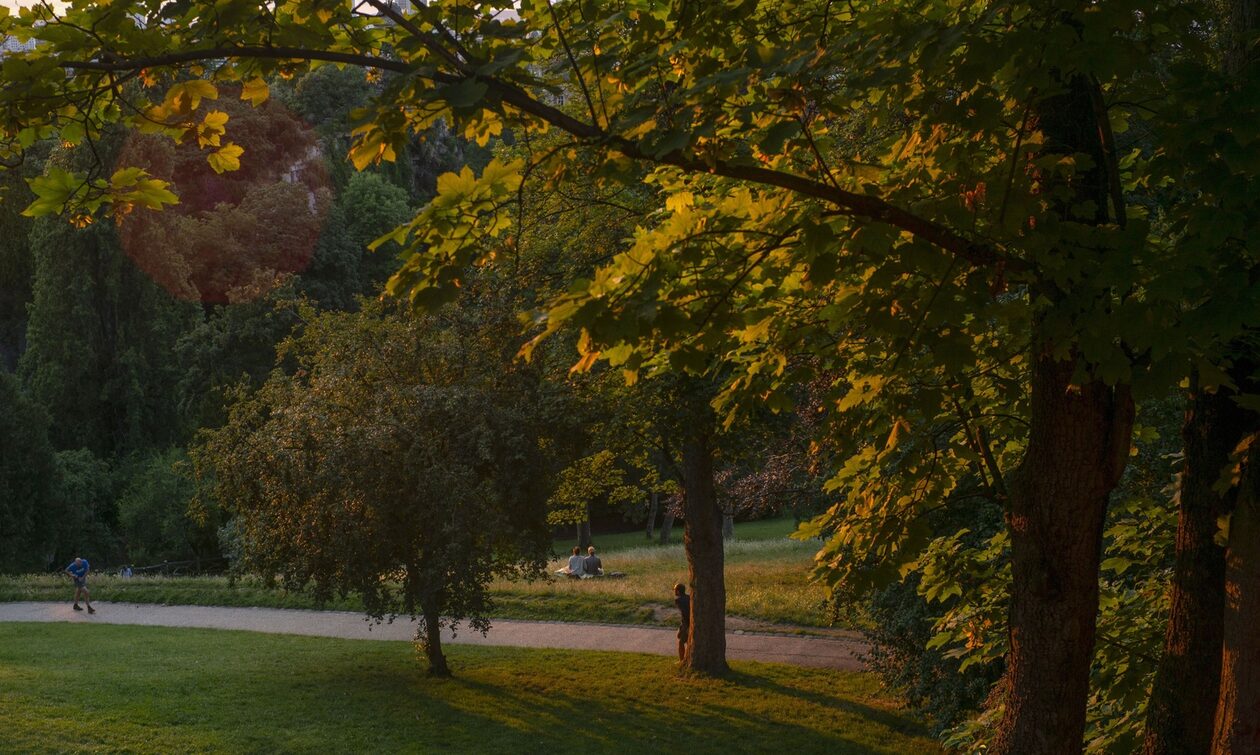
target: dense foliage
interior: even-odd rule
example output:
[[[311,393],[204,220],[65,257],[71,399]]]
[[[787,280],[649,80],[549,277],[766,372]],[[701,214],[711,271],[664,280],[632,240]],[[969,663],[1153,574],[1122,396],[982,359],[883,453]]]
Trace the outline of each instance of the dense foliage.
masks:
[[[196,455],[200,475],[208,479],[214,499],[228,503],[244,548],[242,567],[278,576],[288,588],[312,586],[316,597],[357,592],[369,614],[377,618],[405,614],[418,618],[433,673],[448,673],[440,643],[441,627],[466,621],[475,629],[486,629],[491,606],[486,585],[495,577],[538,574],[551,544],[541,507],[548,489],[539,415],[527,411],[538,399],[528,370],[500,371],[497,362],[467,358],[465,350],[478,333],[400,314],[375,304],[352,314],[302,312],[303,328],[280,347],[297,368],[293,374],[275,372],[257,392],[233,404],[228,423],[208,436]],[[496,352],[490,342],[480,354]]]
[[[567,439],[566,507],[608,495],[636,468],[646,475],[677,466],[695,592],[690,666],[723,671],[721,505],[714,469],[744,450],[766,412],[806,414],[808,460],[784,475],[814,485],[818,476],[828,505],[800,535],[820,538],[817,575],[839,599],[885,607],[891,584],[910,585],[922,602],[904,601],[912,623],[931,620],[931,637],[894,675],[921,696],[951,694],[919,683],[943,667],[954,681],[999,679],[978,716],[951,731],[950,742],[997,752],[1245,750],[1250,707],[1260,698],[1260,500],[1252,451],[1259,429],[1254,332],[1260,316],[1257,9],[1254,2],[437,1],[404,9],[384,1],[118,3],[75,1],[64,21],[43,7],[0,26],[39,44],[4,63],[0,153],[15,158],[56,134],[84,163],[53,164],[31,183],[30,215],[64,213],[81,226],[90,219],[168,208],[178,200],[162,173],[131,166],[111,171],[86,155],[118,123],[199,149],[216,175],[249,161],[226,110],[203,104],[232,93],[264,104],[274,89],[312,113],[322,109],[353,121],[349,136],[324,126],[323,143],[345,147],[356,170],[375,170],[417,195],[417,140],[440,145],[449,130],[498,152],[435,179],[435,196],[396,229],[371,243],[402,253],[385,290],[437,319],[471,297],[493,322],[520,308],[533,339],[519,351],[553,375],[555,342],[574,344],[577,373],[613,368],[628,384],[654,387],[611,403],[656,396],[669,411],[627,413],[642,443],[613,466],[592,431]],[[66,391],[61,377],[84,366],[41,355],[56,351],[33,313],[25,379],[37,396],[95,401]],[[139,447],[148,416],[107,392],[102,403],[123,409],[97,422],[91,446],[100,454]],[[105,301],[81,276],[56,277],[66,319],[83,322],[83,300]],[[1190,409],[1180,423],[1182,460],[1171,494],[1169,399],[1181,390]],[[490,351],[506,365],[519,343],[507,338]],[[921,622],[889,641],[923,642]],[[335,187],[351,186],[343,165],[329,172]],[[329,279],[351,270],[326,256]],[[53,418],[53,438],[64,444],[66,422]],[[86,353],[119,354],[88,339]],[[94,232],[95,250],[110,243],[107,230]],[[935,705],[945,724],[960,712]],[[126,324],[128,311],[98,318]],[[323,302],[350,300],[312,289]]]

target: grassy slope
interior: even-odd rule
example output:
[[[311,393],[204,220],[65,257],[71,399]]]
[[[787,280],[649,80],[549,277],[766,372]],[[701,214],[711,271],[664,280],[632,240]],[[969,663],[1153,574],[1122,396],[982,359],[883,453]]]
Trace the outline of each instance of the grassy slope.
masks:
[[[732,678],[720,681],[678,678],[669,659],[642,655],[455,646],[448,650],[457,679],[427,679],[409,643],[354,641],[207,630],[72,624],[0,624],[0,731],[12,751],[251,752],[418,752],[445,751],[628,752],[664,748],[704,752],[939,752],[919,727],[892,709],[869,676],[765,664],[736,664]]]
[[[497,582],[494,586],[497,600],[503,605],[516,607],[519,614],[535,600],[540,607],[569,606],[565,612],[585,620],[653,622],[651,606],[668,606],[672,601],[672,585],[687,578],[686,558],[680,544],[608,552],[600,548],[605,571],[625,571],[628,576],[622,579],[560,580],[529,583]],[[777,623],[811,626],[825,626],[824,589],[807,581],[816,545],[780,539],[774,540],[740,540],[727,545],[726,564],[727,607],[728,614]],[[615,618],[600,615],[615,611],[621,614]],[[552,570],[560,568],[562,561],[552,563]]]
[[[627,578],[614,580],[543,580],[530,583],[496,582],[493,586],[497,607],[494,614],[501,618],[668,624],[676,621],[669,612],[654,610],[672,605],[672,584],[686,579],[686,564],[679,527],[672,545],[648,545],[641,533],[628,533],[594,538],[607,570],[627,572]],[[826,626],[822,588],[807,582],[815,545],[790,541],[786,536],[795,527],[789,518],[736,524],[736,541],[728,546],[726,569],[729,614],[762,621],[805,626]],[[318,606],[309,595],[267,588],[259,580],[249,578],[232,583],[221,577],[134,578],[128,581],[104,574],[93,576],[93,596],[104,600],[137,602],[359,610],[360,604],[353,597]],[[0,601],[25,600],[65,600],[71,593],[68,581],[55,575],[11,576],[0,576]],[[556,551],[567,551],[568,543],[556,543]],[[551,565],[552,572],[563,564],[559,560]]]

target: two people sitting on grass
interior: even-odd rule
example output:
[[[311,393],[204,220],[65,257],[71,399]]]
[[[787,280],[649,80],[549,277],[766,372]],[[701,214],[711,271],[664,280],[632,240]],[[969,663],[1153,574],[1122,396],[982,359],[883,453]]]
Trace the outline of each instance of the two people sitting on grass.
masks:
[[[589,546],[585,558],[581,554],[580,546],[575,546],[566,566],[557,571],[557,575],[567,576],[571,578],[588,578],[604,576],[601,559],[596,555],[594,546]]]

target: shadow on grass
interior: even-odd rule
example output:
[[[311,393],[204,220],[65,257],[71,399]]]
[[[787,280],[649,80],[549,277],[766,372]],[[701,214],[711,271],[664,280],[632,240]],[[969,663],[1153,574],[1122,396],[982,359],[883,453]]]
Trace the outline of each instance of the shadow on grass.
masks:
[[[0,721],[15,741],[32,751],[87,746],[137,752],[205,751],[228,752],[639,752],[656,750],[702,752],[786,751],[850,753],[936,751],[914,726],[891,711],[868,705],[874,683],[858,675],[744,663],[730,677],[718,680],[678,677],[671,659],[634,654],[459,646],[448,649],[455,679],[430,678],[411,645],[217,631],[95,625],[12,625],[0,625]]]

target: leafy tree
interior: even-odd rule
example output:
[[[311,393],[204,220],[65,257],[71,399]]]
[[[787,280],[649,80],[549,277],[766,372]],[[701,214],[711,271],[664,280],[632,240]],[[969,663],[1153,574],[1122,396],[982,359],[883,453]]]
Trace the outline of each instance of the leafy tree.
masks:
[[[66,563],[75,556],[86,556],[102,567],[121,558],[121,547],[114,534],[117,530],[116,480],[108,462],[84,448],[56,453],[57,468],[49,515],[52,536],[49,562],[54,566]]]
[[[1146,214],[1149,193],[1198,170],[1214,171],[1215,150],[1162,151],[1198,133],[1196,144],[1231,143],[1235,124],[1254,118],[1255,97],[1212,109],[1213,90],[1198,73],[1206,54],[1199,7],[1131,0],[1004,5],[828,1],[430,3],[404,14],[383,0],[360,5],[308,0],[260,16],[252,3],[77,6],[64,24],[33,11],[11,27],[47,42],[21,59],[20,84],[2,93],[10,153],[58,128],[63,139],[79,143],[98,134],[101,121],[124,118],[183,139],[214,125],[192,116],[197,98],[217,89],[206,79],[165,79],[162,103],[124,109],[111,77],[153,78],[210,65],[215,79],[242,80],[255,92],[265,75],[292,74],[314,62],[338,62],[396,74],[364,112],[350,156],[359,168],[395,158],[412,134],[444,118],[480,141],[505,132],[522,140],[547,128],[567,134],[567,143],[526,163],[495,162],[439,181],[437,198],[391,237],[411,254],[389,289],[422,307],[452,300],[476,274],[468,271],[512,249],[514,199],[527,179],[561,187],[587,168],[609,184],[639,182],[646,164],[667,205],[640,228],[625,252],[564,294],[545,317],[548,332],[577,326],[579,368],[603,359],[631,373],[712,371],[725,383],[716,403],[737,410],[751,401],[787,408],[791,387],[810,378],[789,358],[804,349],[822,374],[837,374],[836,407],[866,431],[881,429],[865,415],[887,397],[907,407],[914,379],[934,387],[905,416],[888,415],[883,438],[865,433],[837,458],[843,461],[832,490],[854,493],[817,522],[829,539],[820,560],[840,571],[846,546],[906,563],[950,543],[922,536],[922,511],[978,477],[1005,510],[1012,576],[1004,693],[994,752],[1069,752],[1082,747],[1099,601],[1100,542],[1132,442],[1133,390],[1161,395],[1196,361],[1220,374],[1222,338],[1254,325],[1256,293],[1248,275],[1221,281],[1219,270],[1250,269],[1254,237],[1246,212],[1211,216],[1192,190],[1184,223],[1162,236]],[[105,203],[159,207],[171,201],[143,171],[108,176],[51,171],[33,184],[35,213],[98,211]],[[1171,89],[1207,90],[1206,107],[1175,107],[1179,127],[1157,132],[1152,155],[1119,155],[1114,136]],[[692,440],[683,473],[700,499],[711,499],[711,445],[707,432]],[[895,442],[949,420],[948,444],[915,460],[906,452],[928,448],[933,436]],[[719,538],[720,521],[688,517],[688,537]],[[902,471],[873,491],[862,485],[885,462]],[[1003,544],[995,539],[983,555],[1001,569]],[[1000,431],[1000,417],[1027,422],[1026,432]],[[692,666],[720,672],[725,660],[714,655]]]
[[[591,542],[590,531],[591,505],[597,501],[612,507],[625,507],[641,503],[645,494],[641,488],[627,483],[624,469],[617,464],[614,456],[609,450],[603,450],[577,460],[562,471],[556,483],[556,488],[548,500],[547,522],[552,525],[578,525],[578,546],[584,549]]]
[[[133,461],[126,473],[127,482],[118,495],[118,516],[119,532],[129,561],[136,563],[156,563],[162,561],[194,561],[198,570],[204,560],[219,558],[217,530],[221,523],[217,517],[204,515],[208,512],[191,510],[195,490],[186,455],[180,449],[172,449]]]
[[[5,451],[0,457],[0,570],[16,570],[45,567],[49,555],[48,546],[54,539],[48,514],[57,470],[56,458],[47,436],[48,419],[44,410],[24,394],[16,378],[0,371],[0,445]]]
[[[305,271],[310,264],[331,199],[315,134],[280,106],[268,100],[255,107],[236,98],[213,99],[205,96],[189,116],[205,118],[194,142],[180,145],[154,134],[132,133],[121,150],[120,163],[139,167],[169,183],[184,198],[167,212],[128,212],[116,218],[122,245],[136,265],[172,294],[185,300],[219,304],[251,300],[276,287],[287,276]],[[222,132],[230,122],[234,147],[250,156],[235,171],[218,162],[206,163],[199,148],[223,144]]]
[[[176,407],[176,386],[180,378],[179,367],[169,359],[176,343],[196,315],[196,309],[175,301],[132,265],[121,250],[112,227],[98,223],[79,230],[63,223],[40,221],[32,233],[35,274],[26,348],[17,371],[31,396],[51,414],[50,438],[58,449],[88,448],[97,455],[108,456],[174,442],[183,434]]]
[[[1190,311],[1210,318],[1219,330],[1203,344],[1204,357],[1188,379],[1189,393],[1182,433],[1184,464],[1178,486],[1177,550],[1164,650],[1152,691],[1144,749],[1149,753],[1196,751],[1242,751],[1254,745],[1255,700],[1260,698],[1260,684],[1243,669],[1254,669],[1260,650],[1253,631],[1260,602],[1259,506],[1247,470],[1257,464],[1252,449],[1260,424],[1255,397],[1260,389],[1255,324],[1249,317],[1222,316],[1235,307],[1251,307],[1238,301],[1255,278],[1255,168],[1221,135],[1252,119],[1260,70],[1253,37],[1260,24],[1260,7],[1250,0],[1217,3],[1203,27],[1216,55],[1183,67],[1156,119],[1167,139],[1166,168],[1194,199],[1173,206],[1168,222],[1190,267],[1214,278],[1213,294],[1190,305]],[[1193,154],[1204,159],[1182,160],[1181,154]]]
[[[5,171],[0,176],[0,370],[13,370],[24,348],[27,310],[32,295],[33,259],[29,241],[31,219],[21,216],[19,208],[29,203],[32,197],[17,171]]]
[[[277,574],[288,587],[312,585],[316,597],[356,591],[373,618],[403,614],[420,617],[420,639],[434,674],[450,674],[441,646],[441,627],[467,621],[471,629],[486,630],[491,604],[486,585],[496,576],[535,575],[544,565],[549,542],[542,504],[547,497],[541,448],[528,414],[530,379],[518,371],[473,369],[462,356],[463,333],[371,303],[357,314],[303,312],[304,329],[283,347],[300,369],[291,376],[277,371],[255,394],[242,396],[232,407],[228,424],[208,434],[193,456],[214,497],[231,511],[245,552],[244,565],[265,574]]]
[[[411,215],[411,210],[406,193],[374,173],[359,173],[351,177],[345,189],[338,198],[337,207],[341,214],[346,236],[347,249],[353,249],[358,261],[358,293],[365,295],[378,295],[387,279],[397,267],[399,249],[393,244],[383,245],[369,252],[371,243]]]

